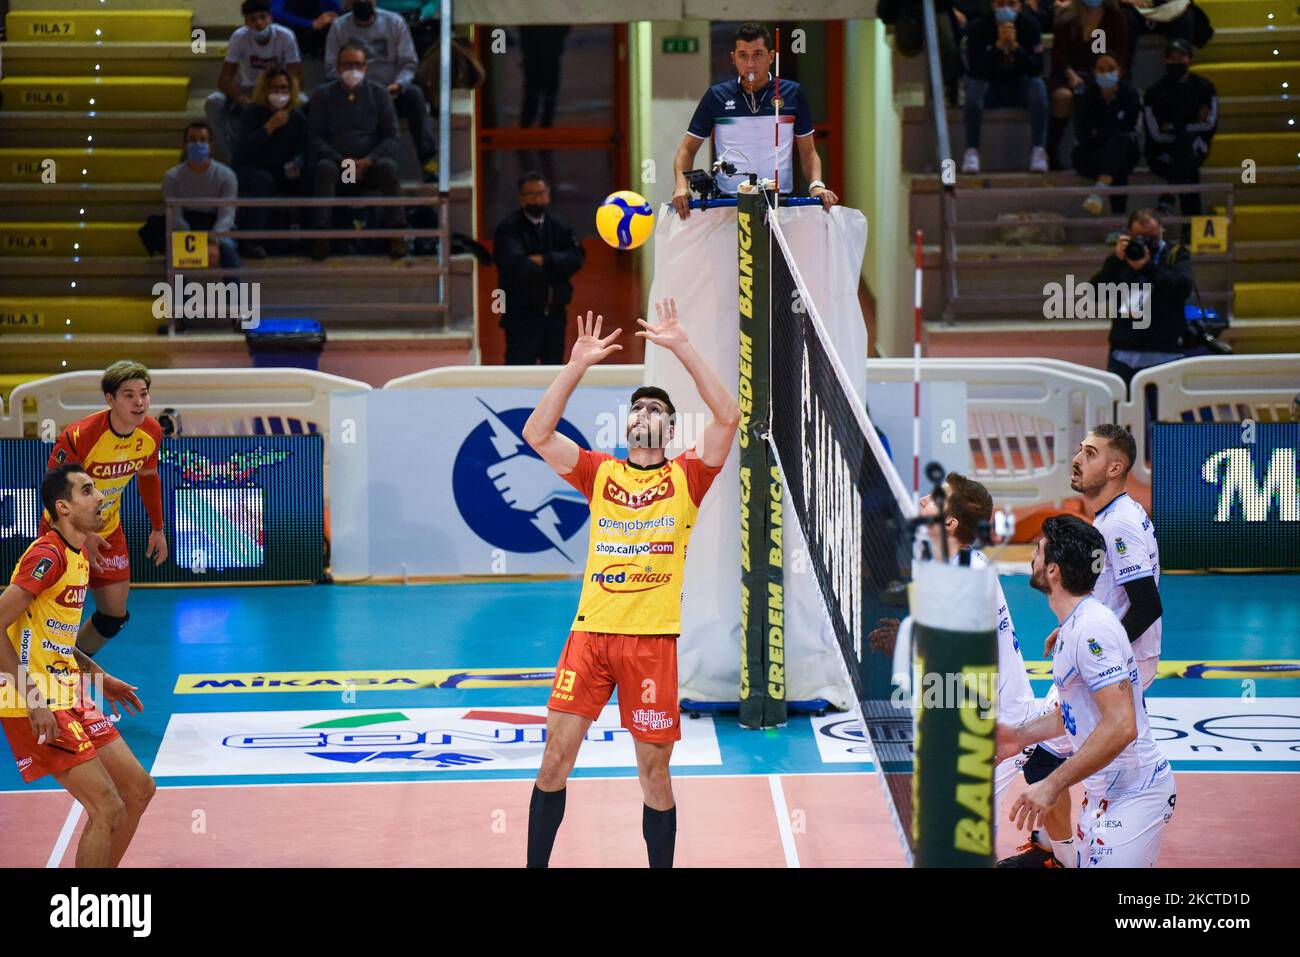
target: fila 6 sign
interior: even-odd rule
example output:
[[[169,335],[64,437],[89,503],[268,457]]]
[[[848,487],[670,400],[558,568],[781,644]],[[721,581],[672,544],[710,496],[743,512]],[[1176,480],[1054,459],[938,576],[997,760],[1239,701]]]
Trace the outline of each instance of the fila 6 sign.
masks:
[[[1300,423],[1250,423],[1155,423],[1153,438],[1153,515],[1163,568],[1174,569],[1300,568]]]

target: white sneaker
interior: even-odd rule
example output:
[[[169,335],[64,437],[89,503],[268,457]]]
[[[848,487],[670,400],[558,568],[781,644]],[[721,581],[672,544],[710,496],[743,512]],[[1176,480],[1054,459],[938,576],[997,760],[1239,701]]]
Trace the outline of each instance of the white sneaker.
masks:
[[[964,174],[978,174],[980,171],[980,155],[978,149],[973,148],[969,148],[964,152],[961,171]]]
[[[1033,173],[1044,173],[1048,172],[1048,158],[1045,148],[1041,147],[1034,147],[1032,151],[1031,156],[1029,171]]]
[[[1101,214],[1103,209],[1103,201],[1101,196],[1097,193],[1092,193],[1087,196],[1082,204],[1085,211],[1095,216]]]

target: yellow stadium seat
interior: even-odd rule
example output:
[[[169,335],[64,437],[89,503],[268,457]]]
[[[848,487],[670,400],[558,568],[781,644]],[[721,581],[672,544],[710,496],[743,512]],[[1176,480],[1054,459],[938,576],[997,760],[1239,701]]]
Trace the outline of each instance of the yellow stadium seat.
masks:
[[[1203,64],[1194,67],[1194,72],[1212,82],[1219,96],[1270,96],[1295,95],[1300,92],[1300,62],[1292,60],[1273,62],[1246,62]]]
[[[1262,241],[1300,241],[1300,205],[1274,204],[1236,204],[1234,208],[1234,242]],[[1216,206],[1213,210],[1214,215],[1227,215],[1226,206]]]
[[[1300,300],[1300,282],[1279,282],[1234,282],[1234,315],[1242,318],[1287,316],[1296,315],[1296,305]]]
[[[1205,11],[1216,30],[1235,28],[1256,28],[1300,26],[1300,10],[1294,0],[1287,2],[1283,0],[1197,0],[1197,5]]]
[[[160,42],[191,41],[192,12],[185,10],[155,10],[113,11],[87,9],[54,11],[10,11],[6,17],[6,36],[11,41],[66,42]]]
[[[189,81],[188,77],[136,77],[10,76],[0,81],[0,93],[3,97],[6,110],[25,112],[38,111],[115,111],[119,112],[152,111],[184,111],[187,106]]]
[[[153,316],[153,300],[146,297],[12,296],[0,298],[0,340],[6,333],[23,334],[80,335],[125,334],[154,334],[160,321]]]
[[[1204,164],[1210,167],[1240,167],[1245,160],[1251,160],[1259,167],[1300,167],[1300,133],[1235,133],[1216,135],[1212,141],[1210,153]]]
[[[146,255],[145,249],[138,236],[139,224],[131,222],[0,222],[0,256],[103,256]]]
[[[67,185],[132,182],[161,182],[164,172],[181,161],[180,149],[103,148],[99,149],[20,147],[0,148],[0,183],[50,183],[53,175],[53,182]]]

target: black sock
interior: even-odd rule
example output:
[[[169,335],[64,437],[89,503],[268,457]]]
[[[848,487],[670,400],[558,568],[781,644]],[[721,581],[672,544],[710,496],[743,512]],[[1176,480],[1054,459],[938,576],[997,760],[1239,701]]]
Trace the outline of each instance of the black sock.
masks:
[[[535,785],[530,803],[527,850],[527,868],[548,868],[553,845],[565,811],[566,789],[552,792],[543,791]]]
[[[1059,154],[1061,141],[1069,123],[1069,118],[1050,116],[1049,121],[1049,126],[1047,142],[1047,152],[1050,160],[1054,165],[1059,162]]]
[[[676,828],[676,806],[665,811],[654,810],[647,805],[643,807],[643,835],[647,845],[649,865],[652,868],[671,868],[673,864]]]

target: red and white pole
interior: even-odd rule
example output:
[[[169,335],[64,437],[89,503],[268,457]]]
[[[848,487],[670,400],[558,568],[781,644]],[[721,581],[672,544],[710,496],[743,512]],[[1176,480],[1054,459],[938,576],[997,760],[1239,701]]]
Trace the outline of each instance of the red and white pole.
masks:
[[[920,442],[921,369],[922,347],[922,281],[923,259],[923,232],[917,229],[915,236],[915,281],[914,304],[914,346],[913,351],[914,369],[913,468],[913,481],[914,501],[919,504]]]
[[[779,203],[779,151],[780,112],[782,104],[780,96],[780,79],[781,75],[780,64],[780,29],[778,26],[775,30],[775,82],[773,102],[774,108],[774,202]]]

